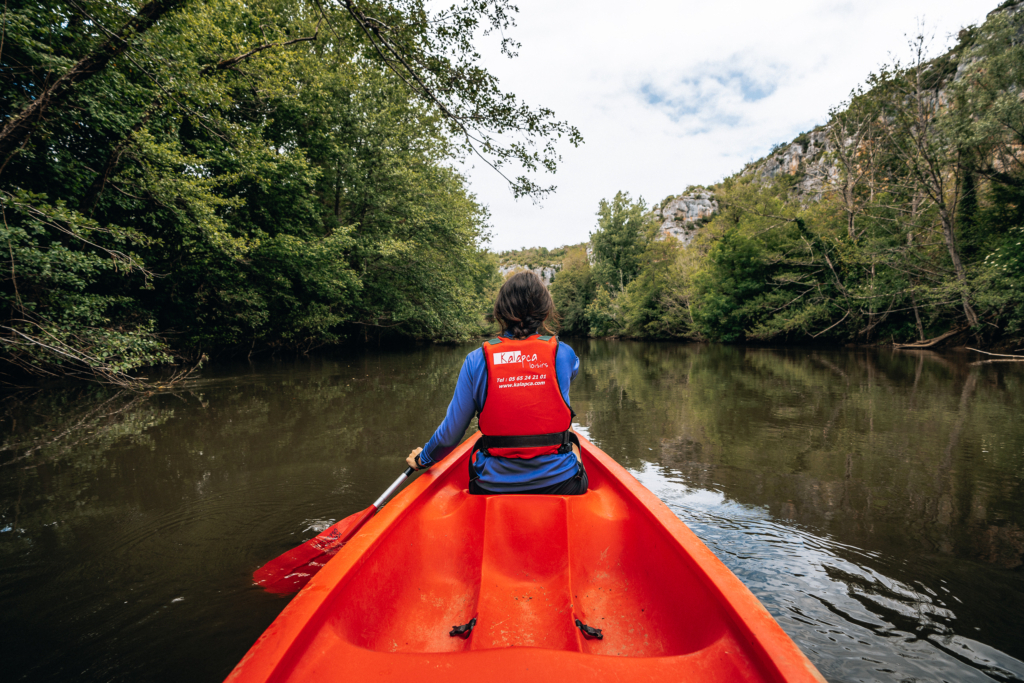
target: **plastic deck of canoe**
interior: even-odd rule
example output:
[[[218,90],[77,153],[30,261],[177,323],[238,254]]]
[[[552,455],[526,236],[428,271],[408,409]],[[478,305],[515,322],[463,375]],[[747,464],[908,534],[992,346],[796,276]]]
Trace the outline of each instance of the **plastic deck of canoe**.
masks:
[[[745,586],[699,540],[663,503],[593,444],[581,438],[591,489],[583,496],[469,496],[466,444],[408,486],[352,539],[291,602],[230,674],[228,681],[447,681],[497,677],[501,680],[564,681],[590,675],[601,681],[823,681],[822,677]],[[478,619],[468,638],[450,636],[451,628]],[[586,637],[575,621],[603,630],[601,640]]]

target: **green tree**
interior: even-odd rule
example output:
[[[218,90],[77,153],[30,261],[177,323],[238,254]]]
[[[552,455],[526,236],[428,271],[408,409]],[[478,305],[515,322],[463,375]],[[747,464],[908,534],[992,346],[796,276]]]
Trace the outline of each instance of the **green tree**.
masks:
[[[617,335],[622,331],[623,325],[621,308],[619,298],[613,295],[605,288],[601,287],[596,289],[595,297],[588,306],[586,310],[586,317],[589,328],[589,335],[596,337],[603,337]]]
[[[657,227],[648,212],[646,204],[642,198],[634,202],[627,193],[619,191],[611,201],[601,199],[598,211],[598,229],[590,235],[594,258],[593,275],[597,285],[611,292],[621,292],[639,273],[645,249],[654,236]]]
[[[683,335],[685,329],[669,315],[666,305],[666,292],[668,288],[671,268],[681,247],[680,243],[672,237],[654,240],[649,243],[643,255],[639,274],[620,296],[625,333],[632,337],[649,338],[669,338]]]
[[[762,248],[757,242],[742,235],[737,228],[727,232],[710,250],[706,269],[698,274],[696,283],[698,297],[694,312],[695,327],[698,333],[712,339],[728,342],[740,341],[745,338],[746,330],[758,322],[758,298],[765,291],[767,270]]]
[[[594,297],[594,284],[586,247],[578,247],[570,250],[565,256],[561,268],[555,276],[550,286],[550,290],[556,309],[560,316],[560,330],[567,335],[584,336],[588,333],[590,326],[587,316],[587,309]]]

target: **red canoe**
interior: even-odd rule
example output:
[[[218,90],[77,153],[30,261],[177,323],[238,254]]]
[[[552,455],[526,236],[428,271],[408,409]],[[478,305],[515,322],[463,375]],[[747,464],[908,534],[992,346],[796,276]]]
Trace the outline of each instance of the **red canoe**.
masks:
[[[295,597],[230,674],[228,681],[361,681],[444,682],[478,680],[517,681],[759,681],[823,682],[823,678],[747,588],[665,505],[601,450],[581,437],[591,489],[583,496],[470,496],[467,491],[468,440],[443,462],[414,481],[377,515]],[[467,638],[449,634],[476,619]],[[577,623],[601,631],[601,638],[588,636]]]

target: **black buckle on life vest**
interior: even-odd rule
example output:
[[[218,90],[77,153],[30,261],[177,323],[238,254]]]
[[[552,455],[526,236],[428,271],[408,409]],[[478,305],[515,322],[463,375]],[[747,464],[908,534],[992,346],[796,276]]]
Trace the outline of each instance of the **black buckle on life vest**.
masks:
[[[573,443],[579,444],[578,438],[570,429],[563,432],[535,435],[498,436],[492,435],[481,435],[476,444],[477,449],[488,451],[493,448],[536,448],[550,446],[563,446]]]

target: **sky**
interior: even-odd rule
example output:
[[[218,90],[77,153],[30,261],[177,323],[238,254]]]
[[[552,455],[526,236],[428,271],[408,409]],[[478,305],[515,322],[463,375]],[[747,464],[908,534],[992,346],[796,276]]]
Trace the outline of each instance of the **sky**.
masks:
[[[484,65],[499,78],[501,87],[533,106],[544,106],[580,129],[586,143],[578,148],[563,144],[558,173],[535,176],[541,184],[556,184],[557,191],[537,204],[529,199],[515,200],[503,178],[479,160],[468,159],[463,166],[472,191],[491,213],[491,250],[498,251],[536,246],[554,247],[587,241],[595,228],[598,203],[621,190],[654,204],[693,185],[711,185],[768,153],[772,147],[827,121],[829,109],[844,102],[852,89],[882,65],[909,57],[908,39],[924,30],[935,56],[952,46],[961,27],[980,23],[1002,0],[786,0],[779,2],[736,0],[721,2],[635,0],[631,2],[518,0],[518,26],[510,35],[521,43],[517,59],[504,58],[494,37],[478,41]]]

